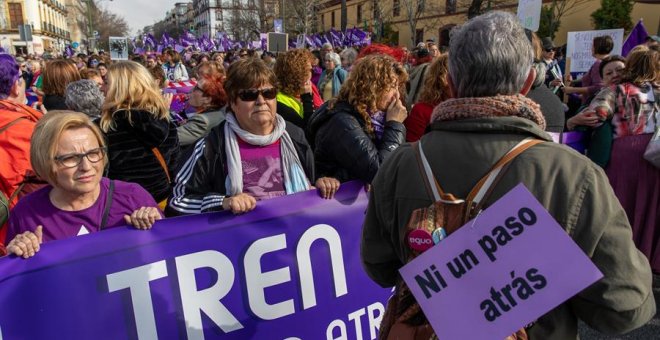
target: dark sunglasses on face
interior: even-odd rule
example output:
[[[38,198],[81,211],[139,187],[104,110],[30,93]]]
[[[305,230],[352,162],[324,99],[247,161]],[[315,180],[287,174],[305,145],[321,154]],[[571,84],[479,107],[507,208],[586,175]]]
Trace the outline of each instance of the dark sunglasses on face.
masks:
[[[545,51],[549,53],[550,52],[554,52],[554,49],[546,49]]]
[[[275,99],[278,93],[276,88],[267,88],[262,90],[255,89],[251,89],[243,90],[239,91],[238,96],[242,101],[256,101],[260,93],[264,99],[269,100]]]
[[[100,148],[93,149],[85,153],[77,153],[55,156],[54,159],[63,166],[68,168],[72,168],[77,166],[81,163],[83,158],[86,157],[90,162],[95,163],[99,162],[103,159],[107,149],[102,147]]]

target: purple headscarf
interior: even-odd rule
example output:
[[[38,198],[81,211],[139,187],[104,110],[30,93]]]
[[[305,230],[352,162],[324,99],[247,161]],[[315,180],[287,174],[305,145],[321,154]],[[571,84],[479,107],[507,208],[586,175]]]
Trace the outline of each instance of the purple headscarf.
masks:
[[[13,56],[6,54],[0,54],[0,99],[4,99],[8,97],[12,88],[14,84],[20,76],[19,66]]]

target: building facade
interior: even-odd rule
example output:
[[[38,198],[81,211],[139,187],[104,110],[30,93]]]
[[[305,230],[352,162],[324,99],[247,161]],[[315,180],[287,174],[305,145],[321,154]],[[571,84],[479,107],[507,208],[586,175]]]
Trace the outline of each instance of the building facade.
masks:
[[[72,40],[67,23],[67,9],[63,1],[53,0],[5,0],[0,2],[0,46],[12,53],[34,53],[41,54],[45,52],[59,52]],[[19,25],[30,25],[32,33],[32,41],[21,41],[19,34]]]
[[[386,38],[389,42],[403,46],[412,47],[418,42],[432,39],[442,45],[448,42],[450,30],[456,25],[467,21],[469,7],[472,1],[468,0],[347,0],[347,27],[360,27]],[[567,0],[578,3],[561,18],[560,28],[556,35],[555,44],[563,44],[566,40],[567,32],[574,31],[593,30],[590,14],[600,7],[600,0]],[[631,17],[633,24],[643,17],[648,34],[657,34],[659,29],[660,11],[660,0],[640,0],[635,3]],[[341,0],[320,0],[318,8],[318,31],[326,31],[331,28],[340,29],[341,25]],[[518,0],[490,0],[491,9],[495,9],[516,12],[518,4]],[[553,0],[544,0],[544,3],[549,3]]]

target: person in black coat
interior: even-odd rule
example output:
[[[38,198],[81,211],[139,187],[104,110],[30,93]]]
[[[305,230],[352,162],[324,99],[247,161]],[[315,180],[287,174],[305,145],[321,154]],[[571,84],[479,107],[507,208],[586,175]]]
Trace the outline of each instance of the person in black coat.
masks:
[[[545,68],[545,64],[541,63],[535,63],[534,66],[537,70],[536,78],[527,96],[528,97],[540,105],[543,114],[546,122],[546,127],[545,131],[550,132],[559,133],[564,130],[565,114],[565,107],[557,95],[556,95],[544,84],[545,76],[544,72]]]
[[[400,81],[405,81],[407,74],[401,65],[390,56],[382,55],[369,55],[356,63],[336,99],[325,104],[312,116],[309,123],[308,136],[315,146],[314,157],[318,175],[336,178],[341,182],[358,179],[370,184],[384,159],[405,141],[406,130],[403,122],[407,116],[407,112],[400,98],[398,87]]]
[[[161,209],[165,208],[166,200],[170,195],[179,153],[179,146],[176,125],[169,117],[169,103],[160,93],[149,72],[144,66],[132,61],[119,61],[109,66],[107,76],[109,81],[101,118],[100,125],[107,137],[109,164],[107,177],[139,184],[150,193],[159,205]]]

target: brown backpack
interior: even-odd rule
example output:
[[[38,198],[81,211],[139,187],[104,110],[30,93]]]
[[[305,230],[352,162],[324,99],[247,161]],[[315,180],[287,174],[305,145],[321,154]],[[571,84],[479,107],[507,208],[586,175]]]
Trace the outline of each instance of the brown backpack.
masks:
[[[413,144],[421,175],[425,179],[424,183],[429,196],[433,198],[434,202],[430,207],[414,210],[408,222],[405,244],[411,250],[407,262],[412,261],[424,251],[465,224],[482,210],[483,204],[505,172],[511,160],[527,149],[541,142],[541,140],[527,138],[516,145],[491,168],[472,189],[465,200],[459,199],[449,193],[444,192],[435,178],[419,142]],[[379,340],[403,339],[428,340],[437,338],[421,308],[405,283],[401,279],[396,287],[395,294],[389,301],[380,327]],[[507,338],[521,340],[528,338],[524,327]],[[418,235],[425,235],[424,242],[411,242],[410,235],[414,232]],[[433,244],[427,244],[430,236]]]

